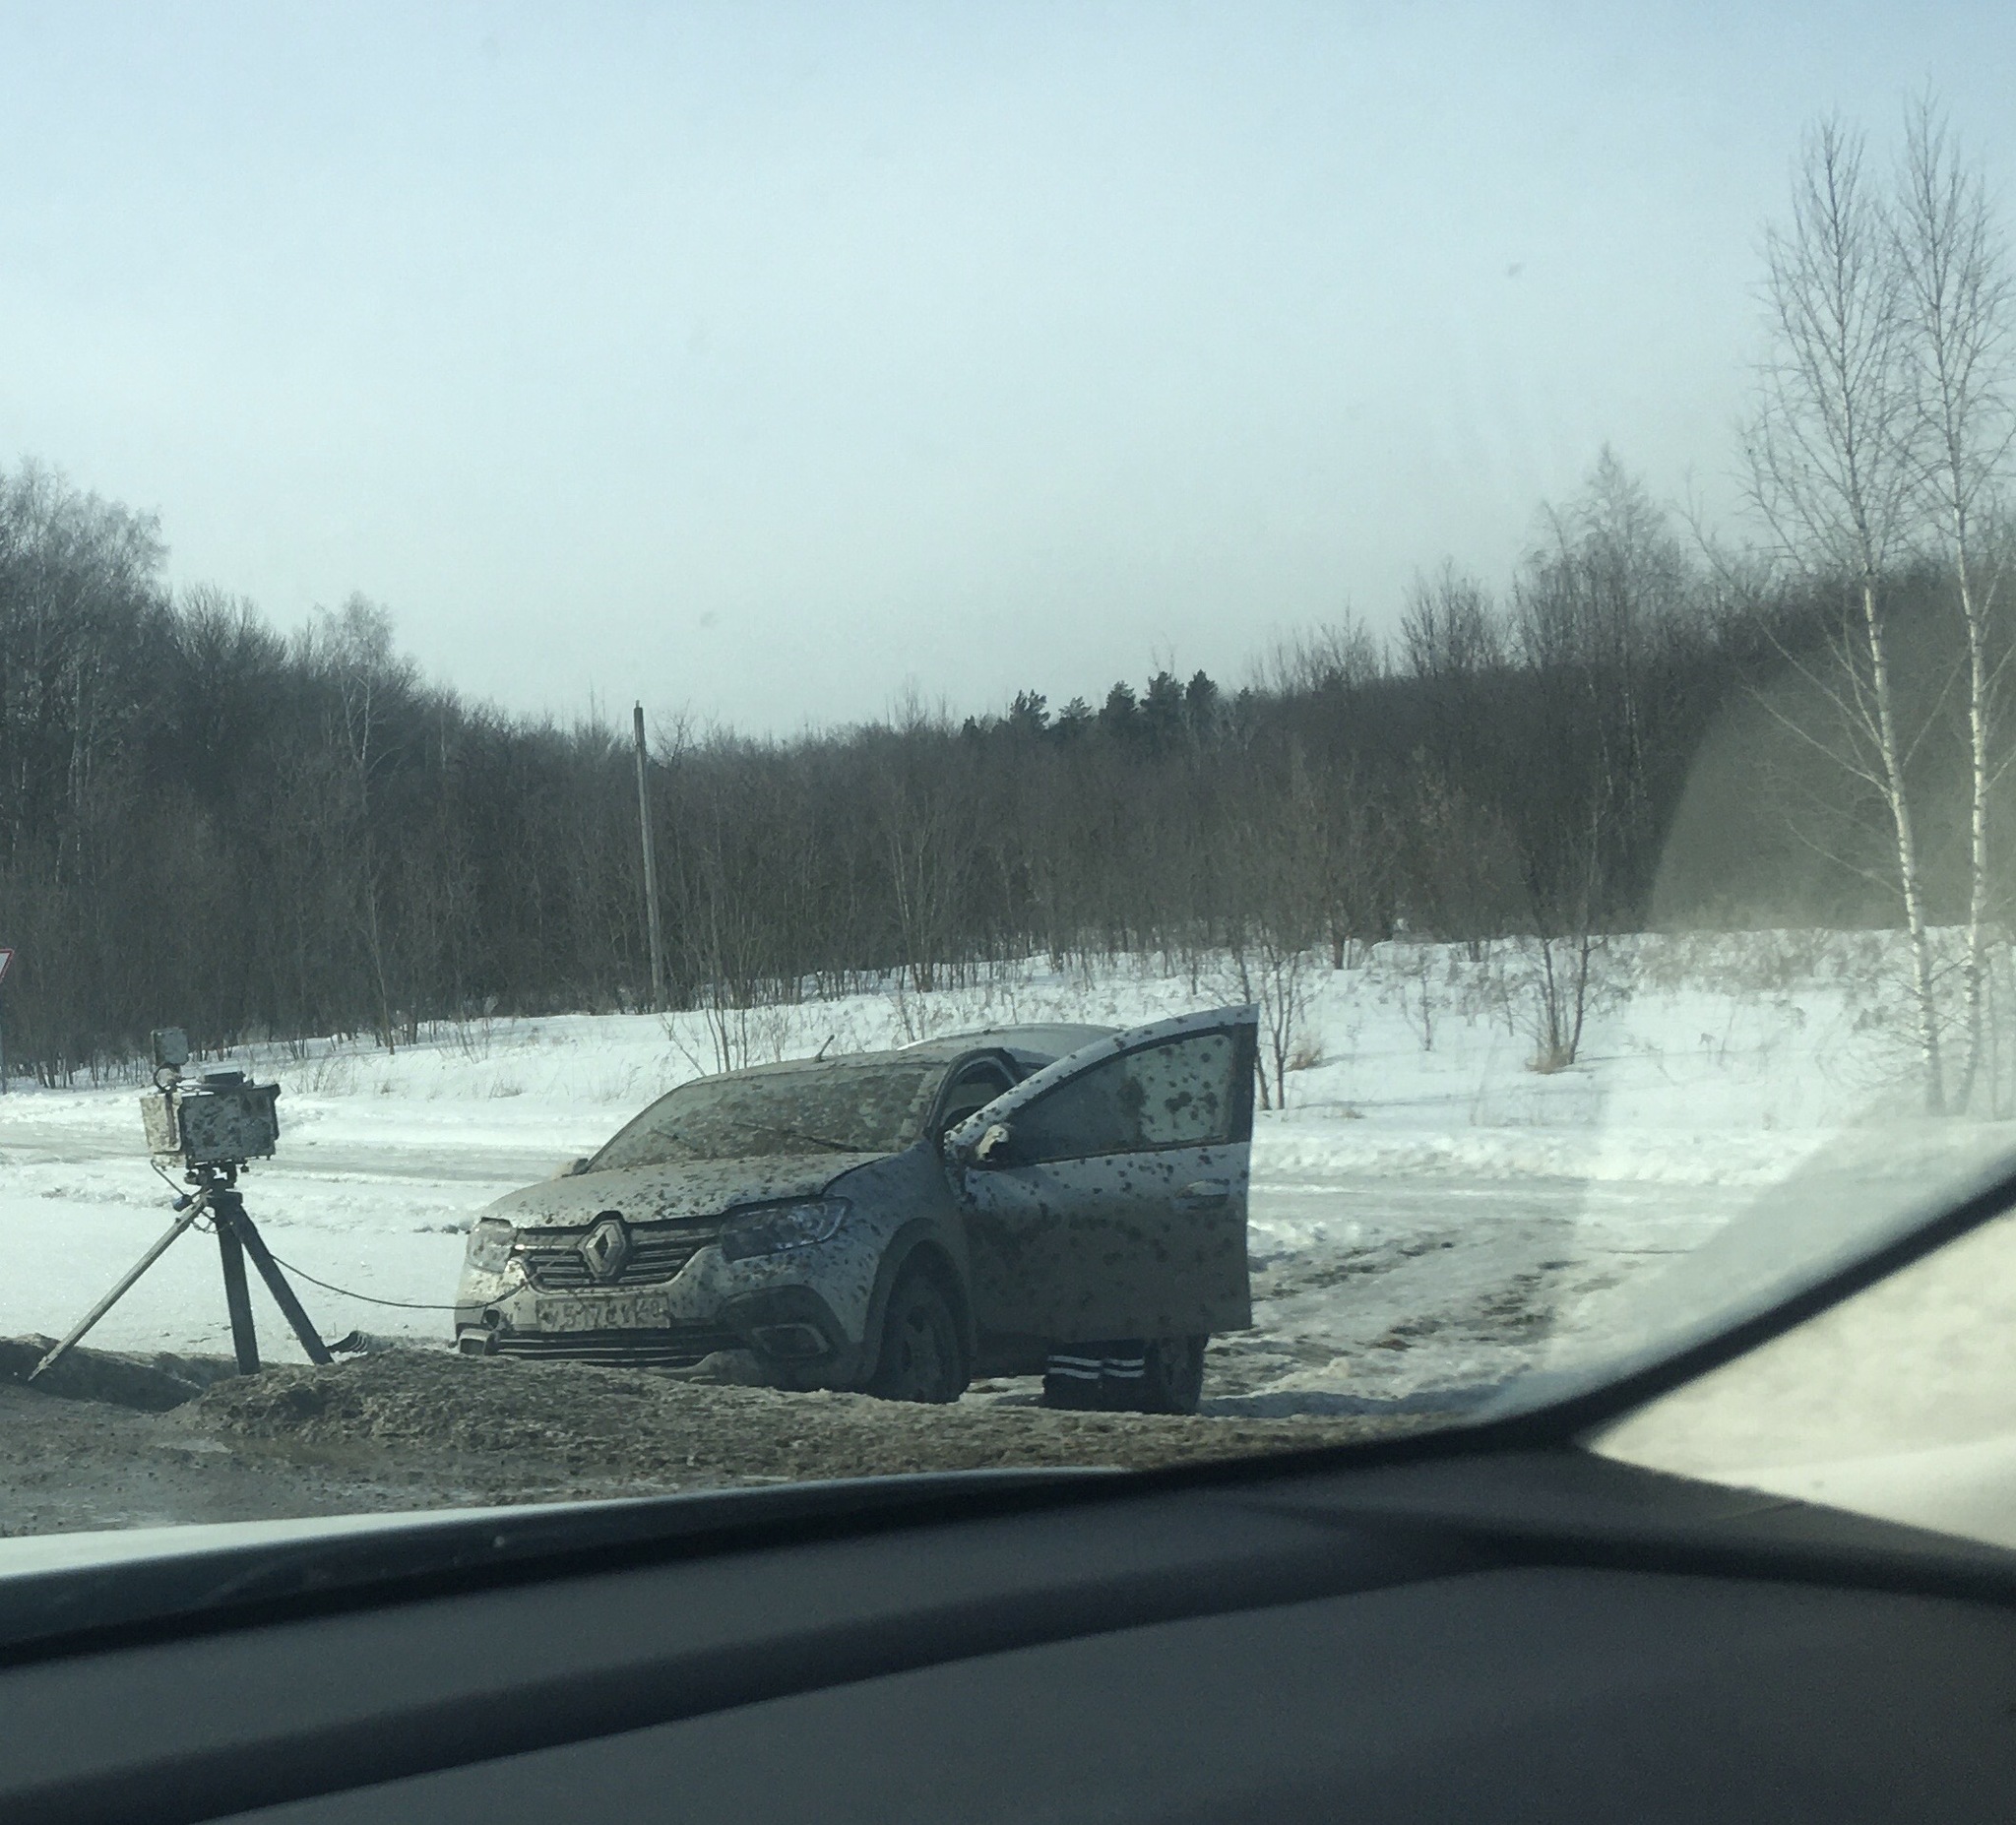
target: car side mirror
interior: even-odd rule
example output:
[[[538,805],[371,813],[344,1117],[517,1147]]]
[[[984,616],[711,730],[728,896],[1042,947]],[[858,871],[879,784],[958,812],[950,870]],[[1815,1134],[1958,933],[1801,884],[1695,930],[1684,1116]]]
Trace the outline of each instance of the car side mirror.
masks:
[[[971,1155],[972,1163],[978,1166],[1005,1164],[1013,1133],[1007,1124],[996,1122],[985,1128],[974,1144]]]
[[[590,1157],[577,1157],[568,1166],[564,1168],[560,1176],[574,1176],[582,1174],[588,1170],[590,1164]]]

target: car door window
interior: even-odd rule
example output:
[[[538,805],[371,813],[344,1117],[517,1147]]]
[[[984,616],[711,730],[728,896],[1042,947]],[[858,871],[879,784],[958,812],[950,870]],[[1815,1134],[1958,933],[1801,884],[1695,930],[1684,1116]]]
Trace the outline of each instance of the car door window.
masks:
[[[1227,1141],[1232,1121],[1235,1043],[1228,1032],[1208,1032],[1126,1053],[1087,1069],[1020,1111],[1013,1120],[1013,1159],[1028,1164],[1166,1147],[1210,1145]]]
[[[1139,1094],[1139,1120],[1142,1142],[1149,1147],[1210,1145],[1228,1139],[1235,1045],[1231,1035],[1218,1032],[1201,1034],[1175,1043],[1152,1047],[1123,1057]]]

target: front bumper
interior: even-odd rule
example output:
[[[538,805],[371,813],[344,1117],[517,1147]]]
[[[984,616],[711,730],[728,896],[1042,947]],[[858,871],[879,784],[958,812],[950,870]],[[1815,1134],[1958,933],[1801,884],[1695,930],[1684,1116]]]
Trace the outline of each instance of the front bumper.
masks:
[[[750,1348],[745,1339],[729,1330],[700,1326],[674,1327],[613,1327],[567,1330],[513,1327],[507,1323],[488,1325],[480,1323],[458,1327],[457,1348],[467,1355],[502,1355],[533,1359],[585,1361],[613,1366],[690,1368],[719,1353]]]
[[[457,1347],[467,1353],[671,1368],[691,1367],[722,1351],[752,1351],[774,1379],[823,1379],[853,1372],[863,1347],[874,1269],[858,1246],[841,1238],[773,1256],[728,1262],[712,1242],[695,1250],[669,1278],[604,1287],[571,1285],[559,1291],[533,1283],[526,1261],[540,1248],[539,1231],[526,1231],[505,1272],[491,1276],[466,1270],[458,1296]]]

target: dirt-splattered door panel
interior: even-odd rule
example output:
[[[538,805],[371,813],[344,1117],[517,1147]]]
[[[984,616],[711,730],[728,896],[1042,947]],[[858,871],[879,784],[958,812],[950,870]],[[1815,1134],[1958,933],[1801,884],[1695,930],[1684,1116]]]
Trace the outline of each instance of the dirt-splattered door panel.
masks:
[[[1008,1135],[960,1172],[973,1269],[976,1314],[982,1330],[1064,1341],[1193,1336],[1242,1328],[1250,1323],[1246,1229],[1255,1036],[1253,1011],[1238,1009],[1162,1023],[1108,1039],[1043,1072],[974,1118]]]

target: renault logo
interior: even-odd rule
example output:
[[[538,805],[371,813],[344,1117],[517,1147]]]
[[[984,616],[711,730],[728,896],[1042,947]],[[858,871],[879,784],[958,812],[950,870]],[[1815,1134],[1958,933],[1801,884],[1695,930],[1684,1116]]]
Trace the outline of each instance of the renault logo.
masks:
[[[630,1239],[620,1217],[610,1214],[602,1217],[577,1245],[590,1273],[597,1281],[611,1282],[617,1280],[630,1252]]]

